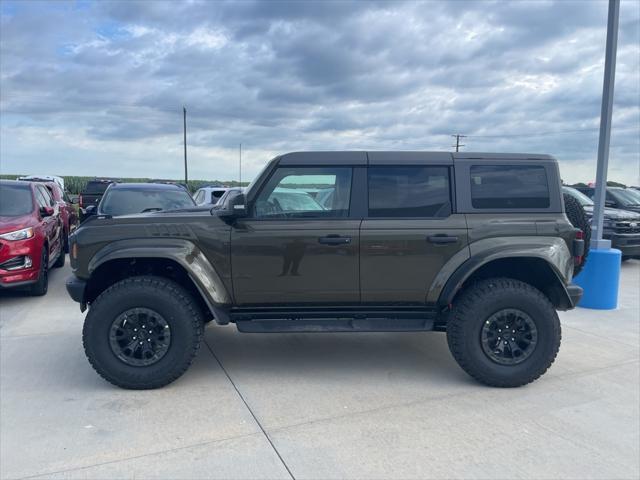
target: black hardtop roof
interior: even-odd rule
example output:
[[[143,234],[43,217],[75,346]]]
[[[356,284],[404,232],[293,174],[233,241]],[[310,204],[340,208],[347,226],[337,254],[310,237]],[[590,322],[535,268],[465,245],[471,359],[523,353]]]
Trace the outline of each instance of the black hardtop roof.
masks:
[[[185,191],[185,188],[181,185],[177,184],[157,183],[112,183],[109,188],[111,190],[117,189],[118,190],[126,190],[124,189],[133,190],[174,190]]]
[[[407,151],[310,151],[306,152],[290,152],[277,157],[280,165],[320,164],[325,165],[359,165],[394,164],[416,164],[427,163],[452,164],[458,160],[464,160],[535,161],[555,161],[553,156],[542,154],[512,153],[461,152]]]

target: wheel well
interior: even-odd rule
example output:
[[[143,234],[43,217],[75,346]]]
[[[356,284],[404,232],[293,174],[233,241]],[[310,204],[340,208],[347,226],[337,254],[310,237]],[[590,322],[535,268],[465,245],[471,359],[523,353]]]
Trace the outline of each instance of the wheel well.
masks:
[[[108,261],[101,265],[93,272],[87,284],[85,292],[85,301],[89,304],[97,298],[101,293],[112,285],[126,278],[145,275],[152,275],[171,279],[187,290],[198,304],[206,320],[212,319],[213,315],[193,281],[186,270],[180,264],[173,260],[164,258],[125,258]]]
[[[483,265],[473,272],[463,283],[454,296],[452,303],[465,289],[483,279],[500,277],[518,280],[531,285],[542,292],[558,310],[565,310],[571,308],[570,300],[562,283],[550,264],[545,259],[529,257],[513,257],[494,260]]]

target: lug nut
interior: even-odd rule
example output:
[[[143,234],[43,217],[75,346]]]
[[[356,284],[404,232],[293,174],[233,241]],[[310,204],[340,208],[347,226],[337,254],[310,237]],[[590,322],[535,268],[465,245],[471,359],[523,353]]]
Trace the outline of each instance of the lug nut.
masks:
[[[134,341],[137,337],[135,336],[133,337]]]

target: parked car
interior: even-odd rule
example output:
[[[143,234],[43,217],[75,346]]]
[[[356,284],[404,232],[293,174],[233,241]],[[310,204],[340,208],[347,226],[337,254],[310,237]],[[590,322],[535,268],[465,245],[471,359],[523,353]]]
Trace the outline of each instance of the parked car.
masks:
[[[60,215],[63,223],[63,231],[64,251],[68,254],[68,235],[77,227],[78,221],[78,215],[76,207],[72,204],[76,203],[71,200],[67,192],[60,186],[60,182],[48,180],[42,177],[29,176],[19,178],[20,181],[35,181],[45,185],[59,208]]]
[[[620,187],[607,187],[606,190],[605,206],[611,208],[626,210],[640,213],[640,203],[631,190]],[[575,189],[583,193],[593,200],[595,193],[595,187],[590,187],[574,186]]]
[[[96,214],[100,216],[117,216],[156,211],[181,209],[194,207],[195,203],[186,189],[180,185],[143,183],[113,183],[106,190],[97,208],[93,207],[88,208],[87,215]]]
[[[47,182],[54,182],[59,185],[63,192],[65,190],[65,186],[63,177],[52,175],[29,175],[27,176],[23,176],[18,178],[18,180],[25,181],[34,181],[46,183]]]
[[[244,189],[240,187],[234,187],[230,188],[220,197],[215,205],[213,205],[213,208],[216,209],[224,208],[227,204],[229,200],[238,194],[243,193]],[[201,205],[206,205],[205,203]]]
[[[92,206],[95,208],[99,203],[106,190],[116,180],[110,179],[96,179],[88,181],[83,191],[80,193],[78,202],[79,206],[79,210],[80,222],[84,221],[86,217],[92,213],[87,214],[87,209]]]
[[[557,310],[573,309],[583,293],[571,280],[587,248],[580,232],[566,217],[556,159],[545,155],[426,152],[298,152],[279,156],[270,162],[245,193],[234,196],[224,209],[205,208],[132,215],[87,222],[70,238],[72,275],[67,282],[68,293],[87,313],[83,330],[84,351],[93,367],[106,380],[124,388],[143,389],[162,387],[185,373],[199,349],[205,321],[214,320],[222,326],[233,322],[241,332],[446,331],[450,351],[461,367],[480,382],[496,387],[516,387],[534,381],[552,365],[562,340]],[[330,208],[323,208],[304,191],[304,185],[335,189]]]
[[[605,207],[603,221],[603,238],[611,241],[612,247],[620,250],[622,254],[623,259],[636,258],[640,258],[640,214],[635,212]],[[575,198],[582,206],[590,221],[593,214],[593,201],[587,196],[573,187],[563,186],[563,192]]]
[[[0,180],[0,288],[28,287],[33,295],[44,295],[48,288],[48,271],[51,266],[55,268],[64,266],[65,256],[63,245],[63,228],[58,207],[45,185],[40,183],[4,180]]]
[[[61,189],[58,183],[51,182],[43,183],[48,189],[57,205],[59,209],[61,219],[63,226],[63,238],[64,252],[68,254],[68,237],[77,227],[79,220],[77,210],[74,204],[69,197],[68,194]]]
[[[222,197],[227,191],[232,189],[228,187],[216,186],[207,186],[199,189],[195,192],[194,197],[196,204],[200,205],[209,204],[216,205]]]

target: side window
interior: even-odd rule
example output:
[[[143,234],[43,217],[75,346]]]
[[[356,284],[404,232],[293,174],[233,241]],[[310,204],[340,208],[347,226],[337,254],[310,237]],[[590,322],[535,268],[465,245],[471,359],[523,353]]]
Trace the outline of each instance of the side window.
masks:
[[[202,190],[199,190],[196,194],[194,200],[196,203],[200,204],[202,201],[204,194]]]
[[[39,187],[39,188],[42,192],[42,194],[46,200],[47,204],[47,206],[53,207],[55,203],[54,202],[51,192],[45,187]]]
[[[39,208],[50,206],[48,200],[40,187],[36,187],[35,192],[36,201],[38,205]]]
[[[470,170],[472,208],[515,209],[538,208],[548,208],[550,204],[550,197],[546,172],[544,166],[510,165],[484,165],[480,166],[472,166]]]
[[[445,217],[451,214],[449,171],[448,167],[436,166],[377,166],[368,168],[368,207],[369,217]]]
[[[254,210],[255,218],[332,218],[348,216],[350,200],[352,167],[283,167],[276,170],[256,199]]]

